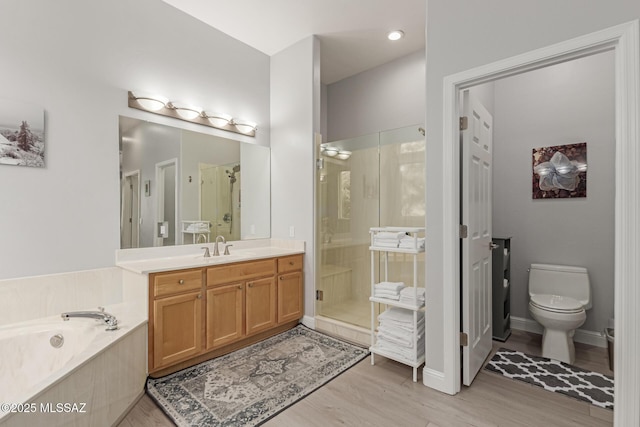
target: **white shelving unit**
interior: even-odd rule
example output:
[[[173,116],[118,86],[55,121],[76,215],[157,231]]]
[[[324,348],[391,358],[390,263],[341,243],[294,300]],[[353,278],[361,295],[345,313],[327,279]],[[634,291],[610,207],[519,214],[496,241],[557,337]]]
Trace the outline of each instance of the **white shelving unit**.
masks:
[[[187,236],[191,235],[191,243],[196,244],[200,234],[206,238],[204,243],[208,243],[210,240],[210,221],[200,220],[182,220],[181,232],[183,233],[183,241],[186,245],[187,241]]]
[[[419,340],[417,327],[419,313],[424,314],[425,304],[418,303],[418,285],[417,281],[418,255],[424,252],[424,244],[420,245],[420,239],[424,234],[425,229],[421,227],[374,227],[370,229],[371,277],[371,295],[369,299],[371,304],[371,364],[375,365],[375,354],[379,355],[413,367],[413,381],[417,383],[417,370],[425,361],[424,352],[418,357],[418,344]],[[383,304],[389,307],[396,307],[411,311],[413,316],[413,349],[416,353],[414,358],[406,358],[394,353],[378,348],[376,331],[378,322],[375,310],[375,303]],[[380,297],[375,297],[376,274],[375,269],[375,253],[383,253],[383,271],[380,275],[379,281],[389,281],[389,274],[388,253],[395,253],[409,254],[413,256],[413,295],[416,305],[404,303],[391,299]],[[412,243],[409,248],[401,247],[376,246],[376,235],[383,233],[405,233],[412,238]]]

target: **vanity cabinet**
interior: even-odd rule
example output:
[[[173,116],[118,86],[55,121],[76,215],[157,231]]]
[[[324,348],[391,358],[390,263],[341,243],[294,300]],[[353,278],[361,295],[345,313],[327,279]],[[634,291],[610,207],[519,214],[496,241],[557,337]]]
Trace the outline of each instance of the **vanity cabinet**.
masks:
[[[208,288],[206,292],[206,317],[207,321],[206,348],[208,350],[220,347],[238,340],[244,336],[243,319],[244,297],[244,293],[245,284],[241,282],[216,286],[212,288]]]
[[[150,322],[149,339],[149,352],[153,357],[153,368],[161,368],[197,354],[202,350],[203,318],[202,313],[202,273],[201,269],[161,274],[154,274],[149,278],[153,297],[150,301],[150,311],[153,315],[153,322]]]
[[[303,314],[303,282],[302,278],[303,260],[302,254],[293,256],[278,258],[277,302],[277,320],[278,324],[284,323],[301,318]]]
[[[149,337],[149,371],[165,373],[169,367],[178,366],[182,368],[255,342],[294,326],[303,315],[303,254],[225,264],[188,270],[157,273],[150,274]]]
[[[273,327],[276,323],[276,290],[274,276],[276,272],[276,258],[267,260],[251,261],[213,267],[206,269],[207,283],[207,309],[206,318],[207,340],[207,349],[214,349],[251,335]]]

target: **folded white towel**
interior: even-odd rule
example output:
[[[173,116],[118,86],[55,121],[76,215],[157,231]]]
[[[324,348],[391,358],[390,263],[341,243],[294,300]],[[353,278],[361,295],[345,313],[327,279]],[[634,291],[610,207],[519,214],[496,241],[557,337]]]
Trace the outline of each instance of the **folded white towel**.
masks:
[[[414,291],[417,295],[419,299],[420,297],[424,298],[425,294],[425,288],[417,287],[404,287],[400,292],[401,295],[413,298],[414,296]]]
[[[396,292],[401,292],[402,289],[406,287],[404,282],[395,282],[383,281],[374,285],[374,289],[379,289],[390,290]]]
[[[397,242],[395,243],[374,242],[373,247],[386,248],[398,248],[398,244]]]
[[[407,236],[407,237],[401,239],[399,243],[399,247],[401,248],[412,249],[416,248],[419,249],[424,249],[425,245],[425,239],[423,238],[419,238],[415,239],[411,236]]]
[[[398,330],[395,328],[382,326],[378,326],[378,336],[387,338],[391,342],[396,342],[400,345],[410,348],[414,347],[413,346],[413,331],[408,331]],[[422,331],[417,331],[417,336],[419,340],[424,334],[424,329],[420,330]]]
[[[420,305],[425,302],[425,288],[404,287],[400,292],[400,302],[409,304]]]
[[[381,239],[394,239],[398,240],[400,239],[404,236],[406,236],[406,232],[379,232],[374,235],[374,238]]]
[[[375,292],[374,293],[374,297],[379,298],[383,298],[391,300],[398,301],[400,300],[400,295],[395,293],[381,291],[377,291]]]
[[[379,327],[384,327],[387,331],[391,330],[398,334],[407,333],[413,333],[414,328],[413,324],[399,323],[394,321],[386,320],[379,323]],[[423,333],[425,329],[424,322],[424,317],[417,320],[416,327],[418,333]]]
[[[411,349],[400,347],[383,339],[378,341],[374,346],[374,348],[377,348],[387,353],[392,356],[416,362],[420,357],[424,355],[425,346],[424,344],[424,340],[421,341],[416,349]]]
[[[413,324],[413,311],[397,307],[391,307],[377,317],[381,321],[387,320],[394,321],[398,323],[409,324]],[[417,312],[418,319],[424,317],[424,312]]]

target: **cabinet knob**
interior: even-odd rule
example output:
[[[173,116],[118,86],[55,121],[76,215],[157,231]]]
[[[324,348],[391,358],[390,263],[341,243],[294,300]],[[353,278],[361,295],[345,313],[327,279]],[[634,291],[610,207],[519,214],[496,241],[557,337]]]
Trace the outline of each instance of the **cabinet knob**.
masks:
[[[253,287],[253,283],[251,281],[249,284],[248,282],[248,287],[252,288]]]
[[[293,266],[295,264],[293,263],[295,262],[291,261],[290,260],[289,265]]]
[[[238,288],[236,289],[242,290],[242,286],[240,285],[236,287]]]
[[[279,279],[280,280],[284,280],[284,276],[280,276]]]
[[[200,295],[199,293],[197,296],[197,299],[201,299],[202,297],[201,293]]]
[[[181,279],[177,282],[180,284],[184,284],[184,279]]]

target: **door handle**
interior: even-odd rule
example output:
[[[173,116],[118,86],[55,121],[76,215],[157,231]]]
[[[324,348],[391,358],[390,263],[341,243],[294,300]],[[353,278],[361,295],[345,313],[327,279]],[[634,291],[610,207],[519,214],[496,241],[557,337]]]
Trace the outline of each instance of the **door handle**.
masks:
[[[492,242],[489,244],[489,248],[491,251],[495,249],[499,248],[499,245]]]

